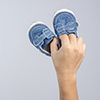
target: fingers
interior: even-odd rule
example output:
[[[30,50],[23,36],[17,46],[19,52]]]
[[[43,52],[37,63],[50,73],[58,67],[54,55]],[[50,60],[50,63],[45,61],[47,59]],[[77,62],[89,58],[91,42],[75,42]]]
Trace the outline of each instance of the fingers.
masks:
[[[54,37],[54,38],[50,45],[51,53],[51,54],[56,52],[58,49],[57,45],[58,43],[57,39]]]
[[[78,49],[83,52],[83,38],[82,37],[78,37],[77,39]]]
[[[61,35],[59,37],[61,41],[61,43],[63,46],[69,44],[69,39],[67,35],[65,34]]]
[[[77,38],[77,42],[79,51],[81,51],[84,57],[86,50],[86,44],[83,43],[83,39],[84,38],[81,37]]]
[[[82,37],[76,38],[77,37],[73,34],[70,34],[69,36],[65,34],[61,35],[59,37],[61,41],[62,46],[68,46],[70,43],[71,41],[71,43],[76,45],[77,43],[78,49],[79,51],[85,55],[86,47],[86,46],[83,42],[83,38]],[[53,52],[53,54],[57,52],[58,50],[58,45],[57,47],[58,42],[56,38],[54,36],[54,38],[50,45],[51,51],[51,55]]]
[[[71,45],[72,44],[76,44],[77,43],[76,36],[75,34],[72,34],[68,35]]]
[[[81,43],[83,43],[83,38],[82,37],[78,37],[77,40],[78,45]]]
[[[86,48],[86,44],[83,44],[83,56],[85,56]]]

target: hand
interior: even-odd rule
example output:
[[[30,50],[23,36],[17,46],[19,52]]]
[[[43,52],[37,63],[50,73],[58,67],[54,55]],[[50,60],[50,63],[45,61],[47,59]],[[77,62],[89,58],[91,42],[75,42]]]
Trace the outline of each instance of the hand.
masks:
[[[83,43],[83,39],[81,37],[77,38],[76,37],[74,34],[70,34],[69,36],[65,34],[64,35],[60,35],[61,45],[62,45],[60,49],[58,51],[57,43],[58,45],[57,40],[55,37],[53,40],[51,44],[50,43],[51,51],[51,56],[57,73],[59,87],[60,95],[60,100],[78,100],[77,86],[76,83],[76,74],[79,67],[84,57],[86,49],[86,45]]]
[[[58,45],[57,40],[58,39],[54,38],[50,46],[51,48],[51,55],[56,71],[58,76],[62,78],[61,76],[63,76],[63,78],[65,78],[71,76],[76,76],[76,73],[84,57],[86,49],[86,45],[83,42],[83,41],[82,37],[76,38],[77,37],[73,34],[70,34],[69,36],[65,34],[64,35],[60,35],[61,45],[62,45],[60,49],[58,51],[57,43]]]

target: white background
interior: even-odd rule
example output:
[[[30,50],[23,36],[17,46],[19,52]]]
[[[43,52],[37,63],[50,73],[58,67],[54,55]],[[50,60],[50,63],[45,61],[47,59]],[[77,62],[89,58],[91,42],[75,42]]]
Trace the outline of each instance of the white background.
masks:
[[[77,85],[79,97],[80,100],[100,100],[100,30],[100,1],[98,0],[0,0],[0,100],[58,100],[59,98],[59,92],[56,74],[51,58],[46,56],[43,54],[33,46],[31,44],[29,41],[28,37],[27,30],[32,23],[39,20],[44,22],[53,31],[52,23],[52,19],[54,12],[62,8],[66,8],[72,10],[75,14],[80,25],[78,28],[78,35],[84,38],[84,43],[86,43],[87,47],[86,55],[78,71],[77,76]]]

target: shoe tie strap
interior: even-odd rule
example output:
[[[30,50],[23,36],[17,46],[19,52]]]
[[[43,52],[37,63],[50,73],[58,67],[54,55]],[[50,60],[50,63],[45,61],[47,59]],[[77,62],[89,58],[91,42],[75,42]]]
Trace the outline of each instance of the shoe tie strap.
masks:
[[[35,40],[33,42],[34,45],[36,46],[40,46],[45,42],[43,41],[46,37],[48,39],[54,36],[53,32],[51,32],[48,28],[44,28],[46,29],[43,29],[42,34],[40,36],[36,36]]]
[[[65,25],[64,25],[60,23],[59,23],[56,25],[55,26],[56,32],[57,30],[58,35],[63,34],[67,34],[68,35],[72,33],[76,33],[78,25],[78,23],[76,22],[69,22]]]

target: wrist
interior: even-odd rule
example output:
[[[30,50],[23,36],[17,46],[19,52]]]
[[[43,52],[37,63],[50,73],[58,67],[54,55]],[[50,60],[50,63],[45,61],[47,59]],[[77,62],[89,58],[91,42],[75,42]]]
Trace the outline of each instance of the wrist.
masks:
[[[59,88],[62,92],[66,94],[66,92],[67,92],[71,89],[73,89],[73,87],[76,87],[76,74],[69,74],[59,75],[57,74],[58,81],[59,87]]]
[[[61,83],[65,82],[63,83],[75,82],[76,80],[76,72],[70,72],[65,71],[61,72],[57,72],[58,83],[59,82],[63,82]]]

